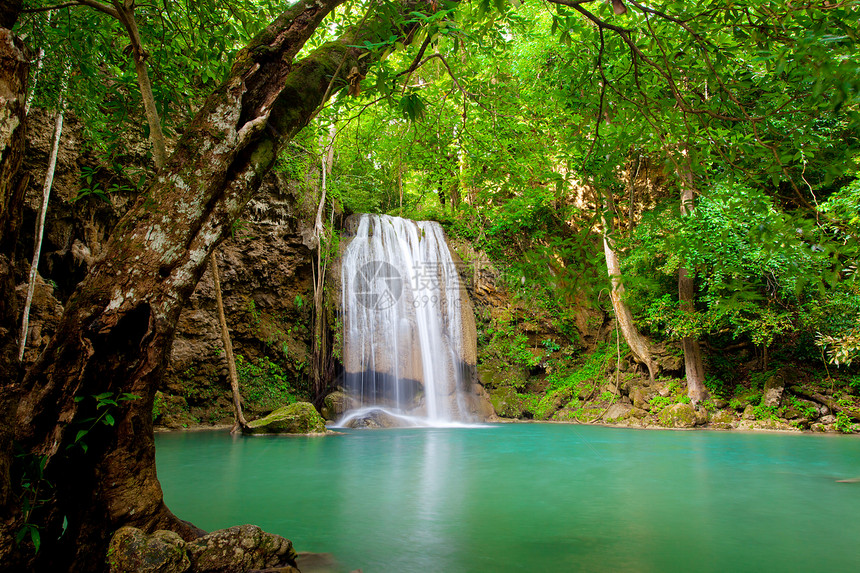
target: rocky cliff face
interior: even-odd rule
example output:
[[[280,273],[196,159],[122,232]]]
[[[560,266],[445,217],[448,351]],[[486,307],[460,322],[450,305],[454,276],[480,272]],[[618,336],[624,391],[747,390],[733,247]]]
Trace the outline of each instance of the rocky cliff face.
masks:
[[[244,401],[252,416],[281,406],[306,386],[311,337],[312,303],[311,236],[318,197],[311,172],[307,181],[297,182],[272,173],[233,229],[232,236],[217,249],[226,314],[243,382]],[[108,235],[136,197],[135,183],[126,175],[147,166],[146,146],[131,141],[115,162],[124,167],[118,172],[92,153],[74,116],[68,114],[64,129],[49,207],[30,326],[25,362],[32,362],[51,337],[64,304],[102,249]],[[207,270],[180,318],[164,385],[155,410],[160,422],[173,426],[229,422],[232,415],[227,374],[216,313],[211,273]],[[38,216],[53,124],[54,114],[34,109],[31,121],[29,148],[21,171],[29,177],[21,238],[17,293],[22,306]]]

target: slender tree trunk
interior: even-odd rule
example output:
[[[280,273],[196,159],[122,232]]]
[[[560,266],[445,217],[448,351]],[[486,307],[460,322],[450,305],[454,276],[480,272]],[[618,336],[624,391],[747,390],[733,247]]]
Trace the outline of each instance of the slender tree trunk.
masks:
[[[39,48],[36,59],[36,68],[34,72],[32,85],[29,90],[29,94],[26,102],[25,111],[27,114],[35,97],[39,76],[41,72],[44,61],[44,48]],[[49,12],[46,16],[46,26],[50,26],[52,18],[53,12]],[[66,76],[69,75],[67,71]]]
[[[688,388],[688,396],[693,404],[697,403],[708,398],[709,393],[705,384],[705,378],[701,347],[698,339],[690,337],[685,337],[681,339],[684,354],[686,379]],[[694,313],[694,304],[695,292],[694,275],[683,266],[679,269],[678,288],[680,307],[683,312]],[[682,216],[692,215],[694,211],[694,191],[692,174],[689,169],[682,169],[682,173],[679,173],[681,182],[681,203],[680,208]]]
[[[45,462],[47,477],[57,485],[55,501],[46,504],[43,543],[39,558],[56,564],[57,570],[100,571],[109,534],[123,524],[149,529],[170,529],[192,538],[198,530],[176,518],[165,506],[155,470],[151,411],[155,392],[166,364],[178,316],[203,272],[206,260],[274,164],[281,147],[307,123],[326,98],[349,84],[345,76],[354,69],[364,76],[376,57],[360,46],[388,39],[393,34],[409,43],[419,25],[413,21],[401,27],[378,25],[392,20],[371,8],[368,27],[350,29],[338,40],[324,44],[299,61],[292,60],[323,19],[341,0],[302,0],[290,7],[239,53],[228,78],[211,95],[185,131],[167,165],[117,225],[105,248],[105,253],[71,297],[53,339],[23,381],[24,392],[13,422],[20,447]],[[112,409],[114,426],[95,425],[86,436],[87,452],[75,446],[75,436],[95,410],[92,396],[103,393],[139,395]],[[411,1],[397,5],[402,15],[417,10],[436,10],[434,3]],[[63,515],[67,520],[66,530],[58,541]]]
[[[324,372],[328,353],[327,342],[325,335],[325,326],[326,320],[323,295],[325,282],[327,256],[322,256],[325,245],[325,231],[323,223],[323,216],[327,191],[328,175],[332,172],[334,156],[334,139],[336,135],[336,126],[332,123],[329,127],[328,139],[323,146],[324,151],[321,162],[321,187],[320,200],[317,211],[315,226],[317,261],[314,279],[314,334],[312,344],[312,381],[315,399],[319,400],[324,392],[325,380]]]
[[[657,367],[651,355],[649,344],[636,327],[629,307],[623,299],[625,290],[621,276],[619,260],[613,248],[610,236],[604,231],[603,241],[605,258],[611,283],[610,296],[615,314],[620,330],[637,361],[645,365],[649,373],[649,378],[653,381],[657,374]]]
[[[156,167],[160,169],[164,166],[167,160],[166,144],[148,72],[146,61],[148,54],[144,51],[142,42],[139,34],[134,12],[134,3],[115,0],[112,2],[117,12],[118,18],[126,29],[132,46],[132,52],[138,84],[141,93],[145,114],[149,128],[150,141],[153,147],[153,156]]]
[[[43,187],[43,195],[39,218],[37,225],[36,236],[30,270],[27,292],[23,314],[18,357],[18,361],[23,361],[27,341],[29,324],[29,315],[34,294],[40,256],[44,233],[47,211],[49,204],[63,127],[65,108],[65,96],[68,68],[66,68],[66,73],[63,79],[58,102],[58,109],[50,154]]]
[[[637,361],[645,365],[649,373],[649,378],[652,382],[658,373],[656,364],[651,355],[649,342],[638,330],[635,325],[630,308],[624,300],[625,289],[623,283],[618,256],[615,250],[611,236],[612,228],[608,218],[605,214],[602,218],[604,255],[611,283],[610,296],[615,314],[620,330]],[[604,191],[603,198],[604,213],[610,211],[613,204],[611,195]]]
[[[230,433],[235,433],[248,425],[243,415],[241,404],[241,397],[238,383],[238,379],[232,345],[223,304],[219,269],[216,255],[217,251],[213,250],[209,257],[210,268],[213,278],[217,311],[220,327],[222,343],[225,353],[225,357],[227,362],[234,409],[234,425]]]
[[[17,344],[20,324],[15,287],[15,250],[26,181],[18,182],[17,175],[24,153],[26,138],[26,106],[29,57],[23,43],[9,31],[14,24],[21,6],[19,1],[2,4],[0,11],[0,565],[11,560],[14,546],[3,540],[9,539],[17,533],[16,522],[5,517],[19,506],[11,484],[11,470],[13,459],[14,413],[20,394],[18,382],[21,374],[20,363],[17,359]]]

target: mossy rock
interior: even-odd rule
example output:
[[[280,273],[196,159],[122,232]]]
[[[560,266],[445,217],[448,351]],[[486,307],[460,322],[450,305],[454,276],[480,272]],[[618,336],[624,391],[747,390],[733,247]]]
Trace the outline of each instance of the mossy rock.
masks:
[[[674,428],[691,428],[695,426],[697,422],[696,409],[690,404],[682,403],[678,403],[667,407],[662,410],[659,415],[659,421],[661,425]]]
[[[357,408],[359,404],[355,399],[340,391],[336,391],[327,395],[324,399],[323,405],[321,413],[325,419],[332,420],[336,420],[349,410]]]
[[[522,387],[527,383],[529,375],[527,370],[515,366],[503,364],[497,360],[489,360],[489,361],[478,364],[477,369],[478,379],[485,388],[498,388],[507,386]]]
[[[733,428],[737,421],[737,418],[734,412],[729,410],[724,409],[716,412],[711,416],[710,422],[713,427],[727,429]]]
[[[512,418],[516,418],[522,415],[523,407],[522,401],[512,387],[507,386],[494,389],[490,392],[490,401],[497,415],[501,417]]]
[[[149,535],[138,529],[126,526],[119,529],[112,537],[109,546],[107,558],[110,573],[183,573],[189,570],[191,563],[186,551],[186,543],[179,535],[171,531],[161,530]]]
[[[171,429],[180,429],[195,426],[200,423],[198,419],[190,413],[189,407],[185,398],[181,396],[175,395],[165,394],[159,391],[156,394],[153,410],[153,421],[155,425]]]
[[[279,434],[283,433],[296,434],[324,434],[326,430],[325,423],[322,417],[310,403],[304,402],[298,402],[278,409],[263,418],[250,422],[245,432],[249,434]]]

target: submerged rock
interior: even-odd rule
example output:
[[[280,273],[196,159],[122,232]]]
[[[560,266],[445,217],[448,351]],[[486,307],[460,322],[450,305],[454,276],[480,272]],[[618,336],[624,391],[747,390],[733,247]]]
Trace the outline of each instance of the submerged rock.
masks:
[[[263,418],[250,422],[248,427],[243,431],[250,434],[279,434],[283,433],[296,434],[325,434],[326,430],[325,423],[322,417],[310,403],[304,402],[298,402],[278,409]]]

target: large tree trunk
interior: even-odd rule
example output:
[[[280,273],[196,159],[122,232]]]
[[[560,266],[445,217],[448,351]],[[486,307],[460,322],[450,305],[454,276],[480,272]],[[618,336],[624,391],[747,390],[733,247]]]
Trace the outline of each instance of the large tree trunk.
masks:
[[[22,42],[13,35],[9,29],[15,23],[21,2],[7,2],[0,11],[0,538],[8,538],[18,532],[13,523],[5,518],[18,503],[12,494],[10,473],[12,462],[13,417],[18,395],[17,384],[22,370],[16,354],[19,335],[19,315],[15,290],[16,283],[14,273],[15,247],[23,202],[24,182],[18,182],[16,176],[23,157],[26,133],[26,106],[29,59]],[[0,564],[6,562],[13,547],[0,542]]]
[[[681,340],[684,354],[686,379],[688,388],[688,396],[693,404],[697,403],[708,398],[709,393],[705,384],[705,378],[701,347],[698,339],[690,337],[685,337]],[[680,309],[688,314],[694,312],[694,298],[695,294],[694,275],[682,266],[679,270],[678,286]],[[681,184],[681,204],[680,209],[682,215],[691,215],[694,210],[694,191],[692,173],[688,170],[681,170],[680,176]]]
[[[104,255],[70,299],[64,315],[50,344],[26,377],[16,420],[17,440],[29,452],[47,461],[47,478],[57,484],[56,500],[45,509],[46,528],[57,534],[64,515],[69,522],[60,542],[55,535],[44,536],[40,558],[80,571],[102,570],[108,535],[120,525],[133,525],[148,530],[167,528],[192,538],[198,531],[174,517],[164,505],[155,470],[151,411],[155,392],[165,366],[179,313],[201,276],[208,257],[271,168],[282,145],[300,131],[327,97],[347,86],[346,74],[356,69],[362,77],[374,60],[361,45],[387,40],[394,33],[409,42],[418,24],[392,29],[390,15],[370,14],[364,27],[351,29],[338,40],[324,45],[296,63],[292,60],[326,14],[343,0],[302,0],[288,9],[239,54],[228,78],[209,98],[185,132],[170,160],[152,185],[120,221],[107,244]],[[94,395],[107,393],[117,396],[127,392],[140,397],[111,408],[116,425],[95,424],[82,439],[86,452],[75,442],[79,431],[90,427],[83,420],[95,413]],[[429,5],[425,2],[405,2],[400,5],[403,14]]]

